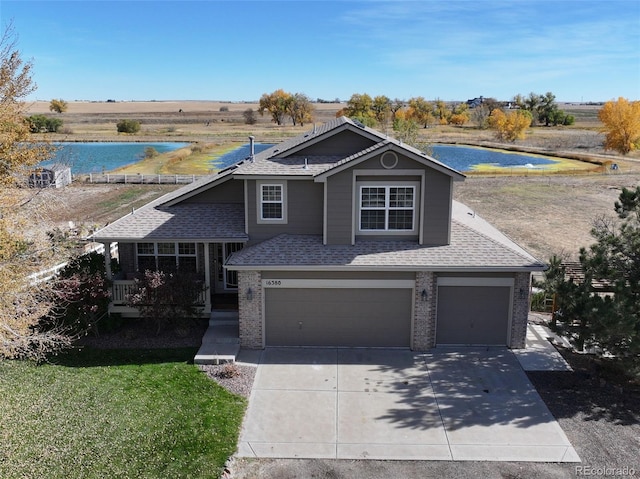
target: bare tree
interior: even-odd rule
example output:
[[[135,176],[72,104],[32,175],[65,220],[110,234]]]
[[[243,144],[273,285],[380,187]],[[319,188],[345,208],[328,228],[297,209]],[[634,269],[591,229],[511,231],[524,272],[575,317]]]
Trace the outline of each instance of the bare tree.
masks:
[[[29,192],[24,187],[30,168],[51,156],[51,149],[42,142],[35,144],[28,141],[30,130],[25,115],[24,98],[36,89],[31,77],[32,63],[23,61],[17,48],[13,29],[10,25],[3,31],[0,42],[0,357],[29,357],[40,358],[49,351],[68,344],[70,340],[54,323],[44,328],[41,321],[52,308],[52,291],[47,283],[37,284],[27,276],[41,267],[43,258],[50,250],[42,228],[37,227],[38,220],[34,215],[34,207],[39,201],[38,194]]]

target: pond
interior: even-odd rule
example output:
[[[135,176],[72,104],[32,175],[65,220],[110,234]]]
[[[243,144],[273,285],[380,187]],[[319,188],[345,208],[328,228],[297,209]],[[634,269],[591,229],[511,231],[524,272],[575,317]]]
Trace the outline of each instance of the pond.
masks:
[[[212,167],[216,169],[223,169],[237,162],[245,159],[250,156],[250,144],[245,144],[219,157],[212,161]],[[273,144],[261,143],[254,143],[254,152],[258,153],[274,146]]]
[[[75,143],[56,143],[57,150],[54,159],[43,163],[43,167],[52,163],[62,163],[70,166],[73,174],[83,174],[105,172],[137,162],[144,157],[145,148],[152,147],[160,153],[164,153],[188,146],[190,143],[166,142],[152,142],[148,143],[134,142],[79,142]]]
[[[432,146],[432,156],[441,162],[459,171],[464,172],[471,171],[481,165],[489,165],[502,168],[544,168],[544,165],[549,165],[557,163],[552,159],[546,157],[521,153],[516,153],[486,148],[438,144]]]

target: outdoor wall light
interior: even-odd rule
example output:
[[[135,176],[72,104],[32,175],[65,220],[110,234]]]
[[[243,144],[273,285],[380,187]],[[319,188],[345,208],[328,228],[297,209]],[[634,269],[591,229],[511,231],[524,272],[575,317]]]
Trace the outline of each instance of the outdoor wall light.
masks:
[[[251,301],[253,298],[253,292],[251,288],[248,288],[247,293],[246,291],[246,296],[247,300]]]
[[[522,288],[520,288],[519,291],[519,295],[520,299],[525,299],[525,290]]]
[[[427,301],[428,294],[427,293],[426,289],[423,289],[421,293],[421,300],[423,301]]]

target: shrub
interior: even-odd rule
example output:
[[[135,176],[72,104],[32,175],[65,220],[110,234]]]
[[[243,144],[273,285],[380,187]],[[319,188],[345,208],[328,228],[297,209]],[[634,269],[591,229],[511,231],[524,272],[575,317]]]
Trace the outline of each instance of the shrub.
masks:
[[[192,318],[197,316],[200,309],[197,304],[201,292],[205,291],[204,279],[195,272],[177,270],[172,272],[147,270],[135,279],[135,291],[126,297],[127,305],[138,309],[142,317],[155,321],[158,334],[172,318]]]
[[[29,123],[29,128],[31,133],[53,132],[57,132],[61,127],[63,123],[62,119],[54,118],[50,118],[44,115],[39,114],[37,115],[33,115],[27,118],[27,122]]]
[[[117,124],[117,129],[118,133],[125,133],[134,134],[140,131],[141,126],[139,121],[134,120],[130,120],[124,119],[126,120],[120,120]]]
[[[61,318],[61,322],[70,330],[75,333],[81,333],[92,329],[97,331],[97,321],[107,312],[111,294],[110,283],[107,279],[103,255],[95,252],[73,258],[54,281],[54,289],[56,300],[56,307],[53,313]],[[113,260],[112,269],[117,270],[117,261]]]
[[[236,363],[225,363],[216,374],[217,377],[225,379],[229,379],[240,376],[240,370]]]
[[[220,112],[228,112],[229,110],[230,109],[226,106],[221,106],[219,109]]]
[[[144,158],[153,158],[159,155],[159,152],[154,148],[150,146],[144,148]]]
[[[250,125],[256,124],[257,120],[256,114],[255,111],[251,108],[247,108],[243,113],[244,123]]]

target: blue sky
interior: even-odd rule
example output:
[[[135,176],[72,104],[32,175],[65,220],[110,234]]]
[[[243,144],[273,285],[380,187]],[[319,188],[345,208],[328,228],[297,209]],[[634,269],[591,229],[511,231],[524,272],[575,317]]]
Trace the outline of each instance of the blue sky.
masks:
[[[347,100],[354,92],[405,99],[421,95],[427,99],[464,100],[482,95],[507,100],[518,94],[554,92],[558,101],[604,101],[620,96],[640,101],[640,0],[536,0],[326,1],[212,0],[190,1],[64,1],[0,0],[0,21],[3,28],[12,21],[23,58],[34,62],[33,76],[39,88],[29,100],[60,98],[67,100],[211,100],[250,101],[279,88],[315,98]]]

